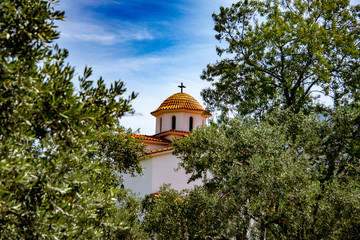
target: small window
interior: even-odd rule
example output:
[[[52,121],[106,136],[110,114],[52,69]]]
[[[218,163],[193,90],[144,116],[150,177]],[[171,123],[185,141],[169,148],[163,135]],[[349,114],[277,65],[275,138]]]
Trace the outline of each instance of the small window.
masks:
[[[174,115],[172,118],[172,129],[174,129],[175,131],[176,127],[176,118]]]
[[[160,131],[158,132],[162,132],[162,118],[160,118],[160,130],[159,128]]]
[[[189,131],[192,131],[193,129],[193,117],[190,117],[189,120]]]

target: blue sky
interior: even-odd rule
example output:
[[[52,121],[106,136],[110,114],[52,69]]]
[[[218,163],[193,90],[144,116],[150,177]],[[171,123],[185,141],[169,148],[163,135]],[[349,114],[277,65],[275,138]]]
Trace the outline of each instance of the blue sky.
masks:
[[[129,127],[135,130],[140,128],[140,133],[151,135],[155,132],[155,118],[149,114],[154,110],[169,96],[180,91],[177,86],[182,82],[188,87],[184,91],[195,97],[203,105],[200,91],[210,84],[201,80],[199,76],[207,64],[214,62],[218,59],[215,50],[217,42],[214,37],[212,13],[217,12],[220,6],[230,6],[233,0],[178,0],[174,1],[156,0],[60,0],[59,9],[65,10],[66,21],[57,23],[61,34],[58,42],[60,47],[68,49],[70,54],[68,60],[70,64],[76,67],[77,72],[81,73],[86,65],[93,68],[93,80],[97,80],[99,76],[103,77],[107,84],[120,79],[125,82],[128,90],[138,92],[139,96],[133,103],[137,115],[122,118],[121,122],[125,127]]]
[[[86,65],[93,68],[93,80],[97,80],[101,75],[108,84],[116,80],[123,80],[126,84],[128,91],[134,91],[140,94],[133,103],[136,115],[122,118],[121,122],[123,126],[132,128],[133,130],[140,129],[140,133],[151,135],[155,133],[155,117],[151,116],[150,112],[156,109],[166,98],[179,91],[178,85],[182,82],[188,87],[184,90],[204,105],[199,92],[210,84],[201,80],[199,76],[207,64],[215,62],[218,58],[215,51],[215,46],[220,43],[214,39],[212,13],[218,12],[220,6],[230,6],[234,0],[105,0],[60,0],[59,9],[65,10],[66,21],[56,23],[59,27],[61,34],[58,42],[60,47],[68,49],[70,54],[68,59],[71,65],[76,67],[77,72],[81,73]],[[354,4],[359,4],[360,0],[350,0]]]

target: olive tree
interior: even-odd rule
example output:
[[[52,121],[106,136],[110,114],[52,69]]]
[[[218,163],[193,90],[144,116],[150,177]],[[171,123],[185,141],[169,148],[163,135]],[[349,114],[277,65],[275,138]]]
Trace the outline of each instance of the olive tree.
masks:
[[[129,202],[133,201],[118,187],[121,180],[117,177],[116,172],[135,172],[140,171],[137,152],[141,152],[142,148],[137,142],[126,134],[127,130],[121,127],[119,120],[124,114],[133,112],[131,102],[137,95],[132,92],[129,97],[123,97],[126,90],[122,81],[115,82],[108,88],[101,78],[95,84],[90,80],[91,68],[85,68],[83,76],[79,78],[80,88],[77,92],[72,84],[75,69],[65,62],[68,52],[52,43],[60,34],[56,31],[55,20],[64,20],[64,13],[55,9],[56,1],[30,0],[5,0],[0,2],[0,165],[0,239],[52,239],[67,238],[71,239],[110,238],[136,238],[135,230],[129,231],[129,227],[137,228],[139,224],[135,217],[128,217],[137,214],[135,210],[116,208],[115,202],[125,199]]]

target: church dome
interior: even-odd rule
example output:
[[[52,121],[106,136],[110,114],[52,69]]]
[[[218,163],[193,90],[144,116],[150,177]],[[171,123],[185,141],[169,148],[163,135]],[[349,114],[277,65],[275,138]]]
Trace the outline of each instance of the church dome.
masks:
[[[155,116],[156,114],[157,113],[163,110],[185,110],[200,111],[204,113],[205,115],[209,115],[209,113],[201,106],[197,100],[188,94],[184,93],[176,93],[165,100],[155,111],[151,112],[151,114]]]

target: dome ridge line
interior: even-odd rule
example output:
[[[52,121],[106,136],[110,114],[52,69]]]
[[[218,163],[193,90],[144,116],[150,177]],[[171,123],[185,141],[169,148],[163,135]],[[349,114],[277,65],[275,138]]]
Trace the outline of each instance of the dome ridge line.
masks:
[[[195,98],[190,95],[186,93],[176,93],[166,99],[155,111],[151,112],[152,115],[161,111],[182,110],[189,110],[205,112],[206,111]]]

